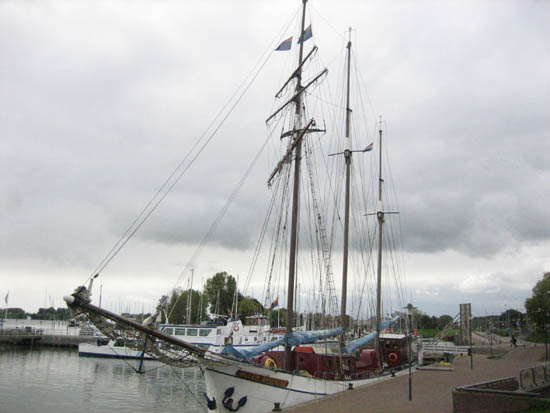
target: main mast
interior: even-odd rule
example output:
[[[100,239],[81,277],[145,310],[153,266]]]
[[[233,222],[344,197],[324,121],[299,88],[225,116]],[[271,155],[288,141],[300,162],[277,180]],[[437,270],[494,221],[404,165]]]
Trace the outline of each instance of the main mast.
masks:
[[[296,262],[298,234],[297,228],[298,224],[299,202],[300,178],[300,166],[302,142],[300,138],[295,147],[294,175],[292,207],[291,226],[290,247],[288,285],[287,290],[287,317],[286,336],[289,337],[292,333],[292,327],[294,315],[294,293],[296,273]],[[302,0],[303,5],[302,14],[299,47],[299,62],[296,74],[297,81],[296,86],[295,112],[294,131],[300,131],[302,124],[302,93],[300,93],[302,88],[302,67],[306,6],[307,0]],[[291,346],[287,342],[285,349],[285,370],[291,370]],[[297,139],[297,134],[293,139]]]
[[[383,237],[383,231],[384,215],[382,199],[382,186],[383,182],[382,175],[382,126],[380,123],[379,136],[379,189],[377,218],[379,226],[378,231],[378,253],[377,276],[377,288],[376,307],[376,311],[377,353],[380,361],[380,365],[382,368],[382,361],[380,343],[381,312],[381,292],[382,270],[382,259]]]
[[[347,325],[346,309],[347,305],[347,283],[348,261],[349,221],[350,197],[350,180],[351,158],[352,153],[350,139],[350,117],[351,113],[350,104],[350,78],[351,56],[351,27],[349,30],[349,40],[347,46],[347,79],[346,114],[346,118],[345,147],[344,154],[346,169],[345,196],[345,209],[344,232],[342,283],[341,310],[341,322],[343,330],[340,342],[342,347],[344,346],[345,336]]]

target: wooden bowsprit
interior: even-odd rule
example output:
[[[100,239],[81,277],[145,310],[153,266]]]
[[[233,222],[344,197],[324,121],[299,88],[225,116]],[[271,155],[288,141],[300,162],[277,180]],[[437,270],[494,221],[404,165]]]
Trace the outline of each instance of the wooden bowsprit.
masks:
[[[172,336],[163,333],[146,325],[130,320],[119,315],[91,304],[90,293],[85,286],[77,287],[73,295],[63,297],[69,308],[78,313],[86,314],[92,323],[105,335],[110,338],[115,339],[128,332],[139,333],[129,346],[152,355],[163,363],[179,367],[187,367],[208,364],[209,359],[215,359],[218,363],[223,361],[223,357],[212,355],[205,349]]]

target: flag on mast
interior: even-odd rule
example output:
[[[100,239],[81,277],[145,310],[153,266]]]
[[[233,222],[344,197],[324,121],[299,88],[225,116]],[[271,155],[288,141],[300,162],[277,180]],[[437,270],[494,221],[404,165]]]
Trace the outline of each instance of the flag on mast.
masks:
[[[276,307],[278,306],[278,296],[272,303],[268,309],[268,310],[272,310]]]
[[[291,36],[283,41],[275,50],[278,51],[286,51],[291,49],[292,41],[293,37]]]
[[[298,45],[299,44],[303,41],[305,42],[306,41],[312,37],[312,30],[311,23],[304,31],[302,35],[298,41]]]
[[[372,150],[373,148],[373,144],[371,141],[371,143],[367,145],[365,149],[364,148],[363,152],[367,152]]]

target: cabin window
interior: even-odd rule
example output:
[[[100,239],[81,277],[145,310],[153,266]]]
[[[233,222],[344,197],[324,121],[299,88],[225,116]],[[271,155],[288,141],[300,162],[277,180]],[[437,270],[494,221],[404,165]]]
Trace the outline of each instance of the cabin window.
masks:
[[[124,347],[125,345],[124,339],[116,339],[114,346],[117,347]]]
[[[185,335],[185,328],[176,328],[175,331],[175,335],[181,335],[181,336]]]
[[[199,335],[202,337],[208,336],[211,332],[213,330],[207,329],[200,329],[199,331]]]
[[[222,333],[220,328],[218,328],[217,331],[217,335],[221,335]]]
[[[187,335],[190,336],[197,336],[198,332],[197,334],[197,329],[187,329]]]
[[[254,341],[257,341],[257,337],[254,337]]]
[[[165,327],[163,330],[164,333],[168,335],[173,335],[173,328],[171,327]]]

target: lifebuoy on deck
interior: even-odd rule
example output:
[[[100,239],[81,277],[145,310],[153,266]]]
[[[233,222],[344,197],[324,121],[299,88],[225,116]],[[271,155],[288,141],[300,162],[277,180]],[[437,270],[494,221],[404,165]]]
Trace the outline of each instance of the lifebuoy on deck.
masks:
[[[233,329],[235,332],[239,331],[239,327],[238,324],[234,324]]]
[[[390,352],[387,357],[389,362],[393,363],[397,362],[399,358],[397,353],[393,352]]]
[[[268,368],[275,369],[277,368],[277,365],[274,359],[268,356],[265,358],[264,365],[264,366]]]
[[[391,334],[389,333],[393,333],[392,332],[391,328],[386,328],[384,331],[384,333]]]
[[[414,337],[417,337],[418,335],[418,331],[417,329],[413,329],[412,328],[411,333]]]

